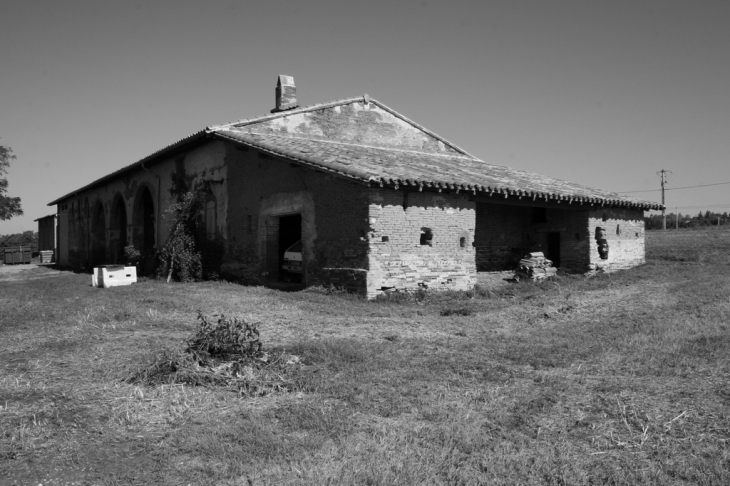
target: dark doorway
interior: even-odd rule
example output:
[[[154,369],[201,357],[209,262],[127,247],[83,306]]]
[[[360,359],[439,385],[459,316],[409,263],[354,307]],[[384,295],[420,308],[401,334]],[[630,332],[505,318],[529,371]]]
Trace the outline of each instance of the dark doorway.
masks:
[[[302,282],[303,273],[295,273],[282,269],[284,262],[284,256],[288,249],[294,245],[302,239],[302,219],[301,214],[284,216],[279,217],[278,252],[278,258],[279,280],[287,282],[300,283]],[[302,249],[300,244],[298,248],[300,254]]]
[[[561,263],[560,255],[561,253],[561,244],[560,246],[561,234],[558,232],[551,232],[547,234],[547,258],[551,260],[555,267],[560,267]]]
[[[92,267],[104,264],[105,263],[106,245],[106,228],[105,217],[103,207],[101,204],[97,204],[95,207],[92,219],[92,246],[91,265]]]

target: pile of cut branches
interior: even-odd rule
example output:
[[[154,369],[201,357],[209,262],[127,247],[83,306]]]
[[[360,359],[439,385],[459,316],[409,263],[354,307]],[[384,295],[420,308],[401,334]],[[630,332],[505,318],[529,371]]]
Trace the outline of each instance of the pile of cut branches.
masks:
[[[153,354],[147,363],[130,373],[125,381],[129,383],[152,385],[179,383],[200,386],[217,386],[237,391],[240,395],[253,396],[261,396],[278,391],[292,391],[295,387],[295,381],[284,377],[289,374],[300,364],[299,358],[282,352],[273,358],[263,350],[257,323],[250,323],[240,318],[229,318],[224,315],[209,317],[199,311],[197,318],[199,322],[198,328],[186,339],[184,349],[165,348]]]

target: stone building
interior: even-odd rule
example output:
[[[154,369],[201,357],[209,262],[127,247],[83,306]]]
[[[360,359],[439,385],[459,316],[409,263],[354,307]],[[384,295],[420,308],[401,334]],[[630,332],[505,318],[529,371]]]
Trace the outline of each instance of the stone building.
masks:
[[[275,282],[283,277],[282,262],[284,250],[301,239],[304,285],[331,284],[343,286],[372,297],[386,290],[441,289],[466,289],[474,285],[477,271],[511,269],[526,251],[542,251],[562,269],[579,273],[600,267],[610,270],[630,267],[644,262],[644,210],[662,208],[659,204],[484,162],[367,95],[305,107],[298,106],[293,78],[280,75],[276,90],[276,106],[269,115],[204,129],[49,203],[58,207],[58,263],[84,269],[97,264],[122,262],[124,246],[131,245],[144,252],[164,243],[171,222],[161,216],[174,199],[171,188],[206,179],[212,190],[206,201],[202,239],[220,248],[217,273],[252,283]]]

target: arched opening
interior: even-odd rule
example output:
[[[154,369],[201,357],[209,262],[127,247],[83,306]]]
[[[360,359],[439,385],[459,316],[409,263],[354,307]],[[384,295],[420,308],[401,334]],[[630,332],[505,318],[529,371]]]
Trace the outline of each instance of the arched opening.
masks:
[[[110,226],[110,238],[109,255],[112,264],[117,264],[124,263],[124,248],[127,244],[127,220],[125,204],[122,196],[117,196],[112,206]]]
[[[142,253],[153,249],[156,243],[155,218],[154,205],[152,196],[150,190],[145,186],[137,195],[133,217],[134,232],[133,233],[133,245]]]
[[[106,245],[106,224],[104,212],[102,204],[97,202],[94,209],[92,219],[92,234],[91,263],[92,267],[104,264],[105,263]]]

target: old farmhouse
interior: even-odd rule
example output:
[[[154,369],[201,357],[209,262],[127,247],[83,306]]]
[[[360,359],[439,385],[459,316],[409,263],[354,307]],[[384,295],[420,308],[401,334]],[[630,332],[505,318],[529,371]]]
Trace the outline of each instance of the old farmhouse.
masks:
[[[644,262],[644,211],[661,205],[528,172],[486,163],[367,95],[299,108],[293,78],[279,75],[275,107],[268,116],[205,128],[132,164],[52,201],[58,216],[57,257],[60,265],[79,268],[122,262],[124,246],[132,245],[144,253],[164,243],[171,223],[163,214],[176,197],[173,189],[206,179],[211,190],[205,203],[203,240],[217,249],[216,272],[245,282],[265,284],[279,280],[290,273],[283,269],[284,253],[293,246],[301,252],[301,280],[305,285],[332,284],[348,288],[371,297],[388,290],[439,289],[467,289],[476,283],[476,271],[510,269],[527,251],[541,251],[566,271],[583,272],[598,268],[610,270],[630,267]]]

